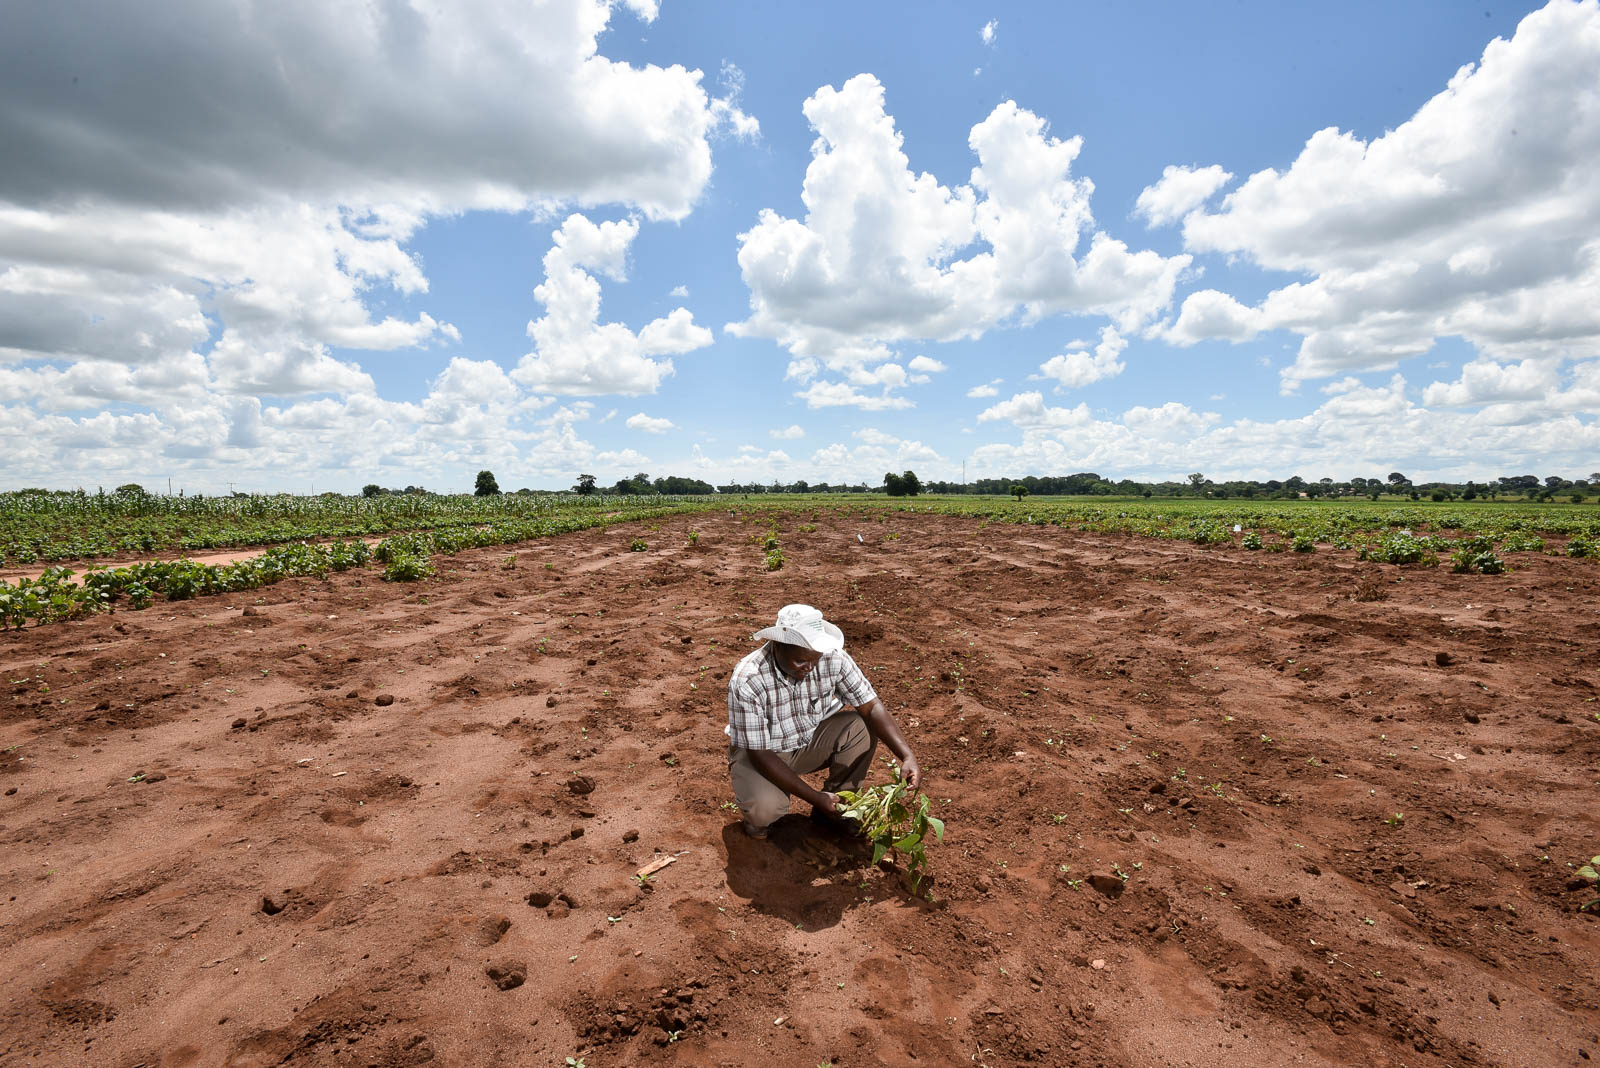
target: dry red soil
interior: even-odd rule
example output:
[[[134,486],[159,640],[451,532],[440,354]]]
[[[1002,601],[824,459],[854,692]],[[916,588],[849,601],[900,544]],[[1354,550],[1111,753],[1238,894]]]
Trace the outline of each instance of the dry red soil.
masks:
[[[1509,576],[1466,576],[1358,563],[1350,553],[1274,554],[920,515],[783,517],[784,569],[763,572],[759,518],[712,513],[537,542],[436,560],[440,577],[412,586],[385,585],[371,570],[0,636],[0,1065],[406,1065],[768,1065],[1572,1065],[1600,1055],[1600,928],[1569,866],[1600,851],[1600,657],[1595,564],[1525,553]],[[907,732],[949,835],[931,851],[934,902],[921,901],[853,842],[814,828],[798,803],[766,843],[744,839],[727,805],[725,675],[781,604],[799,599],[824,608]],[[640,887],[633,873],[666,856],[677,858]]]

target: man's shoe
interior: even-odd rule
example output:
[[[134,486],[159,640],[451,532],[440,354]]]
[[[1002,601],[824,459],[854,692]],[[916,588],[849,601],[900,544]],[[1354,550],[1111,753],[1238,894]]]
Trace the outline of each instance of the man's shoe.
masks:
[[[765,827],[757,827],[745,820],[742,824],[742,829],[745,835],[753,839],[762,840],[767,839],[769,828]]]

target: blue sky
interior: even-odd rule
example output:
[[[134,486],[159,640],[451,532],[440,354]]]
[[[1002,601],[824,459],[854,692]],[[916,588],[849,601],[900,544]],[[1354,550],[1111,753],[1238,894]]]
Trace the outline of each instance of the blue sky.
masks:
[[[1584,477],[1600,465],[1600,191],[1600,2],[1475,7],[1454,3],[1299,5],[921,4],[719,5],[655,0],[272,6],[181,0],[145,12],[109,4],[94,19],[35,5],[0,49],[0,208],[0,489],[165,481],[196,491],[355,489],[368,482],[464,490],[485,466],[507,487],[564,488],[582,471],[608,482],[641,471],[726,481],[866,481],[912,467],[926,480],[1097,471],[1114,478],[1373,476],[1486,478],[1519,472]]]

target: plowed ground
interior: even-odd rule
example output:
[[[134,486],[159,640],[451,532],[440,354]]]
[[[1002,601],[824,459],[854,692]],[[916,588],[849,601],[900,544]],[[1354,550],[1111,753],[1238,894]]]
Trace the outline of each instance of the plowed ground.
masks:
[[[1510,576],[1465,576],[1356,563],[1350,553],[1274,554],[906,514],[781,520],[787,567],[763,572],[759,518],[712,513],[553,539],[437,560],[439,578],[401,587],[360,572],[0,636],[0,1065],[563,1065],[838,1065],[1570,1065],[1600,1054],[1600,924],[1569,884],[1574,864],[1600,851],[1600,606],[1593,563],[1524,553]],[[744,839],[730,810],[724,737],[726,672],[787,601],[811,601],[833,618],[917,750],[949,837],[931,851],[934,902],[920,901],[853,843],[813,828],[798,803],[766,843]],[[632,874],[666,854],[677,858],[641,887]]]

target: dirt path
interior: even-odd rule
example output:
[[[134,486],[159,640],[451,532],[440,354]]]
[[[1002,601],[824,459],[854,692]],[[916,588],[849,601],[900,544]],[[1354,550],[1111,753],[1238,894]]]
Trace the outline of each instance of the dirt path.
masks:
[[[839,1065],[1569,1065],[1600,1054],[1600,926],[1566,887],[1570,862],[1600,852],[1595,770],[1600,764],[1600,598],[1593,563],[1526,554],[1506,577],[1357,565],[1349,554],[1269,554],[888,513],[858,520],[784,518],[784,570],[764,573],[754,523],[712,513],[588,532],[507,548],[437,558],[438,579],[400,587],[359,571],[0,636],[0,1065],[562,1065]],[[916,746],[950,837],[931,852],[937,905],[917,902],[849,843],[814,832],[798,806],[765,844],[744,839],[729,811],[724,741],[726,671],[781,604],[793,599],[824,607]],[[632,873],[666,854],[677,858],[641,889]]]

